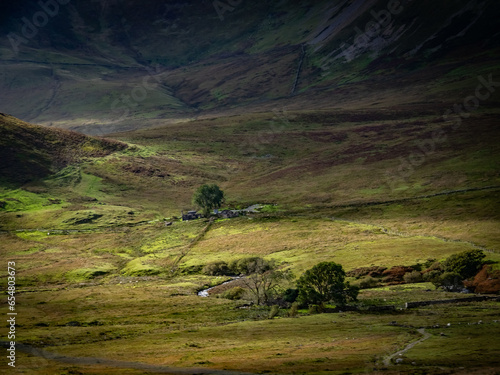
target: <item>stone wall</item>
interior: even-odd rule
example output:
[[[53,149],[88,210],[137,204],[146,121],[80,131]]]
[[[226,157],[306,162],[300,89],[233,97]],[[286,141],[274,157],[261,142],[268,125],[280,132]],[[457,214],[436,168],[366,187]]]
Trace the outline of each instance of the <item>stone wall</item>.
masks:
[[[500,301],[500,297],[488,296],[473,296],[475,297],[458,298],[454,299],[438,300],[427,301],[411,302],[407,302],[405,305],[406,308],[412,308],[429,305],[442,304],[456,303],[467,302],[473,302],[489,300],[493,300]]]

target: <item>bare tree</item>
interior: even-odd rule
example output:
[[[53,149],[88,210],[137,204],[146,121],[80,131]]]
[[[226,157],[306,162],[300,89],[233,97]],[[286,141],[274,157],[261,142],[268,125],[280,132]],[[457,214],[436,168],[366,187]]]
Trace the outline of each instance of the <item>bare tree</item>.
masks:
[[[267,262],[260,257],[252,267],[254,271],[245,278],[241,279],[250,292],[253,297],[255,302],[257,305],[269,303],[273,296],[275,296],[278,292],[282,283],[283,282],[291,278],[291,273],[288,271],[280,270],[276,269],[275,265]]]

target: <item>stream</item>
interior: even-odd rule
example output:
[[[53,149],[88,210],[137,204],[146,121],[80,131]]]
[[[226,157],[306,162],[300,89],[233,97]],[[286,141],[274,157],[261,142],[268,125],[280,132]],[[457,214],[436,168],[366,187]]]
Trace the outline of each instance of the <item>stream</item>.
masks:
[[[198,296],[203,297],[209,297],[209,291],[219,286],[224,285],[225,285],[234,281],[241,278],[242,277],[238,276],[236,277],[232,277],[231,280],[227,281],[209,288],[202,290],[197,293]]]

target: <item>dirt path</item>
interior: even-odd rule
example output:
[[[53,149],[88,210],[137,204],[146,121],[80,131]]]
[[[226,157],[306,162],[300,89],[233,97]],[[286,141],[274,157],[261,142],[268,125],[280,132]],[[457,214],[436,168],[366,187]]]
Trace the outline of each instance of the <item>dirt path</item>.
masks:
[[[395,357],[403,354],[418,344],[426,340],[431,337],[431,334],[427,333],[424,328],[421,328],[417,330],[419,333],[423,335],[424,336],[420,339],[407,345],[405,348],[392,354],[384,359],[382,363],[386,366],[390,365],[393,358]]]
[[[35,348],[31,346],[18,343],[16,346],[16,350],[49,360],[67,364],[87,366],[92,366],[96,365],[113,368],[118,368],[135,369],[149,372],[170,374],[175,375],[179,374],[183,375],[196,374],[229,375],[254,375],[250,373],[234,371],[203,368],[184,368],[156,365],[138,362],[113,360],[101,358],[87,357],[71,357],[57,354],[41,349]],[[1,341],[0,346],[8,347],[9,343]]]

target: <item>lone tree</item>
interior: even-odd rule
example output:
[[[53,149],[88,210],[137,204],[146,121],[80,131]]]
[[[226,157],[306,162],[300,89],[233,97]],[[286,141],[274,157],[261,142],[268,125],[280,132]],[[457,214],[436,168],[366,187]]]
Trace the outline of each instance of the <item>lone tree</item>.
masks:
[[[192,200],[193,204],[199,206],[203,211],[205,218],[209,216],[211,211],[214,209],[220,208],[224,200],[224,192],[215,184],[206,184],[199,187],[194,194]]]
[[[321,262],[305,272],[299,279],[297,283],[299,291],[299,300],[304,303],[322,305],[329,302],[333,302],[340,305],[344,305],[349,300],[356,301],[359,290],[357,287],[352,286],[347,282],[345,282],[345,273],[341,265],[333,262]]]

